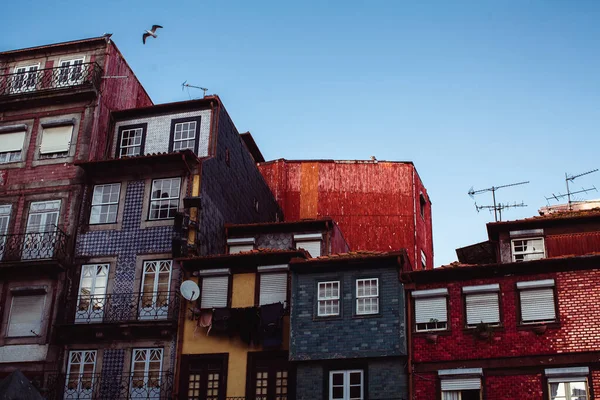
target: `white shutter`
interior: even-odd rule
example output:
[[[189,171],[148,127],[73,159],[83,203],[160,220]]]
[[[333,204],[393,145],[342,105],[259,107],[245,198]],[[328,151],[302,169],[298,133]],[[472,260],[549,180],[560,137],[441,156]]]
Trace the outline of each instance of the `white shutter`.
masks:
[[[8,336],[34,336],[37,334],[41,334],[41,325],[42,315],[46,295],[33,295],[29,296],[13,296],[8,331]]]
[[[316,240],[318,241],[304,241],[296,242],[296,248],[299,249],[301,248],[305,250],[309,253],[312,258],[316,258],[321,256],[321,240]]]
[[[467,324],[470,325],[476,325],[480,323],[494,324],[499,323],[499,315],[498,292],[488,293],[470,294],[466,296],[466,302]]]
[[[467,378],[447,379],[441,380],[441,390],[444,391],[475,390],[481,389],[481,379],[478,377],[471,377]]]
[[[5,133],[0,134],[0,153],[6,152],[17,151],[21,151],[23,148],[25,133],[24,131],[17,132]]]
[[[40,152],[42,154],[65,152],[69,150],[70,143],[73,129],[73,125],[68,125],[64,126],[43,128]]]
[[[432,297],[430,298],[421,298],[415,299],[415,319],[417,324],[422,323],[429,323],[433,318],[439,322],[447,322],[447,302],[445,297]]]
[[[250,251],[254,249],[254,245],[252,244],[243,244],[239,245],[230,245],[229,248],[229,254],[235,254],[237,253]]]
[[[277,303],[285,303],[287,296],[287,273],[283,272],[284,273],[264,273],[260,274],[260,282],[259,305],[263,305]]]
[[[204,277],[202,280],[201,303],[201,308],[220,308],[227,307],[229,276],[214,276],[210,277]]]
[[[530,322],[555,320],[556,316],[555,312],[554,291],[552,288],[540,288],[542,289],[524,290],[520,291],[521,313],[521,318],[523,322]]]

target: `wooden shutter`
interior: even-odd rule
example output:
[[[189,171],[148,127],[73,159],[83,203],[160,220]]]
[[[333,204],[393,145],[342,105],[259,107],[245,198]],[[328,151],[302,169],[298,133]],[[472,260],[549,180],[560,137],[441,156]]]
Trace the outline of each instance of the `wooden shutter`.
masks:
[[[441,380],[441,390],[444,391],[475,390],[481,389],[481,379],[478,377],[464,377],[466,378],[446,379]]]
[[[285,303],[287,296],[287,272],[280,272],[278,273],[264,273],[260,274],[260,282],[259,305],[263,305],[277,303]]]
[[[445,297],[432,297],[428,298],[421,298],[415,299],[415,319],[416,323],[429,323],[433,319],[434,319],[440,322],[447,322],[447,302]]]
[[[215,276],[211,277],[205,277],[202,279],[201,302],[201,308],[222,308],[227,307],[229,276]]]
[[[32,295],[28,296],[13,296],[8,331],[8,336],[33,336],[41,334],[42,316],[46,295]]]
[[[230,245],[229,248],[229,254],[235,254],[237,253],[250,251],[254,249],[254,245],[252,244],[242,244],[238,245]]]
[[[521,318],[523,322],[550,321],[557,319],[556,318],[554,296],[554,292],[553,288],[538,288],[540,289],[522,290],[520,291],[521,313]]]
[[[70,143],[73,129],[73,125],[67,125],[65,126],[61,126],[44,128],[42,134],[42,140],[40,149],[40,153],[43,154],[65,152],[69,150]]]
[[[19,132],[3,133],[0,134],[0,153],[7,152],[17,151],[21,151],[23,148],[25,134],[24,130]]]
[[[467,325],[476,325],[480,323],[495,324],[499,323],[499,300],[497,291],[488,293],[468,294],[466,298]]]
[[[314,241],[301,241],[296,243],[296,248],[299,249],[301,248],[305,250],[310,254],[312,258],[320,257],[321,255],[321,245],[322,241],[321,240],[318,240]]]

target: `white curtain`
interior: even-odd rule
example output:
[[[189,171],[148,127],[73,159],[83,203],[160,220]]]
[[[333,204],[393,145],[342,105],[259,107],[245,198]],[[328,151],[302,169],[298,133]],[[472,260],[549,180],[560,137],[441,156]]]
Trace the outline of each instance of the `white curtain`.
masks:
[[[458,391],[443,391],[442,394],[442,400],[460,400],[460,392]]]

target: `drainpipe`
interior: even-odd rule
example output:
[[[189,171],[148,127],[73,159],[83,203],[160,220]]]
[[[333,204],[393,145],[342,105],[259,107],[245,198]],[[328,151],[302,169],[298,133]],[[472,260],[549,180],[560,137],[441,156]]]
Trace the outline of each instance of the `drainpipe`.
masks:
[[[407,369],[408,391],[408,400],[414,400],[414,387],[413,378],[414,374],[412,361],[413,357],[413,344],[412,340],[413,314],[412,298],[411,294],[415,287],[414,283],[411,282],[410,275],[407,280],[401,273],[399,280],[404,285],[405,303],[406,311],[405,309],[406,321],[405,325],[406,329],[407,351]],[[401,269],[404,273],[404,268]]]

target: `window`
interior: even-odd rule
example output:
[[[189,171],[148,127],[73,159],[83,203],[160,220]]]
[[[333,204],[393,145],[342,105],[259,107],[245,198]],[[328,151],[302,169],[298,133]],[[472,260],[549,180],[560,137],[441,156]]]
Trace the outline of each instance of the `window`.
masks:
[[[11,211],[11,207],[10,203],[9,205],[0,205],[0,260],[2,260],[5,250],[6,243]]]
[[[12,337],[35,336],[41,335],[42,321],[43,311],[46,298],[45,294],[37,295],[14,295],[12,299],[9,321],[8,326],[7,336]]]
[[[544,242],[544,238],[530,238],[528,239],[516,239],[512,240],[512,249],[513,261],[518,262],[534,260],[540,259],[545,257]]]
[[[172,119],[171,126],[171,138],[170,151],[180,151],[189,149],[197,153],[200,122],[200,117],[196,117],[192,118]]]
[[[131,157],[143,155],[144,151],[145,137],[145,133],[147,129],[147,124],[142,124],[125,126],[121,126],[119,129],[117,157]]]
[[[63,157],[67,156],[70,148],[73,129],[73,124],[68,125],[56,126],[44,126],[42,132],[42,138],[40,148],[40,158],[50,158]]]
[[[466,314],[467,327],[473,327],[481,323],[493,325],[497,325],[500,323],[499,304],[499,284],[463,287],[463,293],[465,294]]]
[[[59,64],[60,66],[57,86],[61,87],[66,86],[71,86],[80,84],[83,80],[83,66],[84,58],[77,58],[79,59],[65,60],[61,60]]]
[[[186,395],[185,399],[192,400],[222,400],[226,392],[226,374],[228,362],[228,354],[222,354],[220,355],[182,355],[181,360],[182,389],[181,393]]]
[[[421,251],[421,265],[422,269],[426,269],[427,263],[427,259],[426,255],[422,249]]]
[[[285,304],[287,299],[287,287],[288,275],[287,271],[280,271],[278,272],[272,271],[283,268],[280,266],[270,266],[266,267],[258,267],[259,279],[260,286],[259,287],[259,306],[270,304],[279,303]]]
[[[335,316],[339,315],[340,309],[340,281],[331,281],[329,282],[318,282],[318,316]]]
[[[308,252],[312,258],[316,258],[321,256],[322,233],[318,233],[316,234],[299,234],[294,236],[295,247],[298,249],[302,248]]]
[[[149,220],[170,219],[174,218],[178,208],[179,202],[181,178],[170,178],[166,179],[157,179],[152,182],[151,198],[149,216]]]
[[[92,200],[92,205],[90,217],[90,224],[103,224],[116,222],[117,218],[118,207],[121,185],[119,182],[114,184],[95,185]]]
[[[156,260],[154,261],[148,261],[144,262],[141,288],[141,301],[138,319],[163,319],[168,317],[169,311],[169,300],[172,265],[172,260]]]
[[[423,194],[420,194],[419,198],[420,202],[420,214],[423,219],[425,218],[425,210],[427,203],[425,198]]]
[[[411,292],[414,300],[415,314],[415,322],[416,332],[444,330],[448,328],[447,323],[448,319],[447,314],[447,300],[448,290],[444,288],[440,289],[435,289],[416,291]]]
[[[207,274],[222,274],[218,276],[203,276],[202,280],[201,297],[201,308],[205,309],[208,308],[223,308],[228,306],[229,270],[206,270],[204,271],[200,271],[200,275]]]
[[[288,388],[293,388],[294,376],[292,372],[285,352],[254,352],[249,354],[248,359],[248,373],[247,378],[248,382],[246,398],[257,400],[288,400]]]
[[[378,285],[378,278],[372,278],[368,279],[356,279],[356,315],[378,314],[379,310],[378,303],[379,298]]]
[[[32,91],[36,89],[37,84],[38,80],[38,76],[39,64],[35,64],[37,65],[23,66],[14,68],[14,75],[12,75],[11,90],[12,93],[19,93]]]
[[[142,349],[133,349],[132,353],[131,368],[130,399],[159,399],[164,392],[161,388],[162,370],[163,349],[159,348],[146,348]]]
[[[360,400],[364,399],[364,377],[363,370],[347,370],[345,371],[330,371],[329,376],[329,400]]]
[[[443,370],[439,370],[438,374],[441,380],[442,400],[481,400],[481,390],[482,384],[481,382],[482,368],[462,368],[464,369]]]
[[[18,131],[16,132],[0,133],[0,164],[3,163],[17,162],[22,160],[22,155],[24,140],[26,132],[24,131]]]
[[[546,369],[545,372],[548,382],[548,392],[550,400],[589,400],[589,392],[587,376],[589,375],[589,367],[571,367],[569,368],[564,368]]]
[[[37,259],[52,258],[57,245],[56,234],[60,208],[61,206],[61,200],[34,202],[30,204],[26,230],[27,233],[24,239],[22,257],[24,259]]]
[[[255,239],[253,238],[234,238],[230,239],[227,239],[227,243],[229,248],[229,254],[235,254],[250,251],[254,249]]]
[[[94,392],[95,368],[97,354],[96,350],[84,350],[82,351],[70,351],[68,361],[65,392],[64,399],[91,399]]]
[[[554,279],[524,282],[517,282],[517,288],[519,291],[521,318],[521,323],[526,324],[530,323],[551,322],[556,320],[555,300],[554,291]]]
[[[109,264],[95,264],[93,265],[83,265],[81,269],[81,274],[77,309],[75,319],[76,323],[100,322],[103,320],[107,297],[106,296],[108,279]]]

